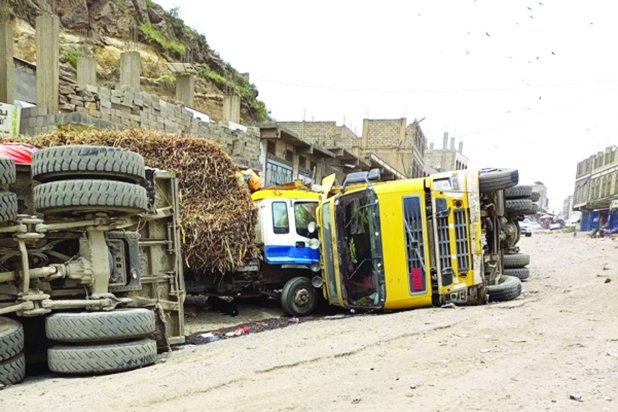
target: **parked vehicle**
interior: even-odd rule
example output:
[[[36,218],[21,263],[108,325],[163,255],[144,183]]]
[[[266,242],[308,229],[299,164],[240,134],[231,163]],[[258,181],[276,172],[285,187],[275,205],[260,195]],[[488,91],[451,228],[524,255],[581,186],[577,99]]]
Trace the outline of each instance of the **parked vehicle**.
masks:
[[[531,222],[528,218],[518,222],[520,231],[521,234],[527,237],[531,237],[532,235],[532,227]]]
[[[175,176],[165,171],[145,168],[143,157],[135,153],[117,148],[95,146],[63,146],[38,150],[26,145],[7,145],[2,152],[12,154],[12,158],[0,157],[0,317],[0,384],[5,385],[22,381],[27,361],[43,358],[52,372],[69,374],[104,373],[136,368],[154,363],[158,351],[184,342],[183,304],[185,293],[178,221],[178,196]],[[24,324],[28,332],[24,340]]]
[[[464,171],[449,172],[423,178],[378,183],[379,174],[378,170],[349,174],[340,192],[323,201],[318,209],[323,267],[323,295],[331,305],[355,309],[399,309],[441,305],[449,303],[467,304],[486,303],[489,294],[493,300],[506,300],[516,298],[521,292],[520,280],[503,274],[501,239],[506,238],[503,231],[506,221],[505,214],[504,189],[517,185],[518,171],[494,169],[482,172]]]

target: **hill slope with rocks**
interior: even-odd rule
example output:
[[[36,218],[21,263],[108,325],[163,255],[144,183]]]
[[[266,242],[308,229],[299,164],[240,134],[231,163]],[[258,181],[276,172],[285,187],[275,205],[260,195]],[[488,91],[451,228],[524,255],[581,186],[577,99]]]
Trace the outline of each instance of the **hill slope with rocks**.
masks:
[[[59,16],[61,28],[60,53],[63,74],[74,76],[78,55],[91,52],[97,60],[97,75],[100,83],[109,85],[119,80],[118,62],[121,52],[128,50],[138,50],[142,57],[142,88],[149,92],[174,98],[175,76],[167,67],[165,62],[188,62],[193,64],[197,74],[195,108],[206,112],[215,119],[222,119],[222,101],[225,93],[234,92],[242,96],[241,118],[246,124],[268,120],[268,112],[263,102],[258,99],[258,91],[249,79],[220,58],[216,51],[210,48],[204,35],[189,27],[178,17],[178,9],[167,11],[150,0],[56,0],[52,6],[45,0],[8,0],[12,13],[16,17],[15,52],[16,56],[32,62],[36,61],[35,38],[35,18],[43,12],[54,12]]]

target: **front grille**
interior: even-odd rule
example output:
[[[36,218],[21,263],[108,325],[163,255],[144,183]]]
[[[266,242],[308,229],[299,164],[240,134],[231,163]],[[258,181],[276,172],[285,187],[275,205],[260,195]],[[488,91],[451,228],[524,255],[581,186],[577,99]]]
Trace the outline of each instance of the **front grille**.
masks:
[[[450,241],[449,227],[448,220],[448,216],[443,217],[438,217],[437,220],[438,242],[439,256],[440,266],[443,274],[446,268],[451,268]]]
[[[466,225],[465,212],[464,208],[455,211],[454,215],[455,221],[456,244],[457,248],[457,254],[458,270],[460,274],[469,270],[469,264],[470,258],[468,238],[468,226]]]
[[[420,198],[415,196],[404,197],[404,222],[406,245],[407,264],[409,277],[409,287],[411,293],[418,293],[426,290],[426,276],[425,249],[423,227],[422,214]]]

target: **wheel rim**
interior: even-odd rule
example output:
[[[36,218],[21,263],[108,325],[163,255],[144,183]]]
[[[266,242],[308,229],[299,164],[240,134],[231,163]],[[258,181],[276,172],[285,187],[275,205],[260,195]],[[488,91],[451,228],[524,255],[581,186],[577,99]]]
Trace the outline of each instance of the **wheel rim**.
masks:
[[[298,306],[299,307],[305,307],[310,305],[311,303],[311,295],[310,291],[306,288],[300,288],[295,292],[293,300],[294,304]]]

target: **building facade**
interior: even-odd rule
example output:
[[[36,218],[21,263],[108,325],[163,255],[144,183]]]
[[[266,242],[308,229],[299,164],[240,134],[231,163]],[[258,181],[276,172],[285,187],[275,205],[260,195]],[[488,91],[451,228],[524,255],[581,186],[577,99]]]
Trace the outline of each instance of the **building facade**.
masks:
[[[433,144],[431,144],[425,155],[425,165],[430,170],[438,172],[467,169],[468,165],[468,158],[463,153],[463,142],[459,142],[458,150],[455,149],[455,138],[451,138],[450,143],[450,148],[447,146],[448,142],[448,132],[444,132],[443,143],[442,149],[434,149]]]
[[[574,209],[582,211],[586,210],[605,209],[609,208],[611,201],[618,199],[618,146],[613,145],[608,147],[603,151],[591,156],[577,164],[573,205]]]
[[[539,200],[535,202],[540,208],[542,210],[547,212],[549,199],[547,193],[547,188],[542,182],[538,181],[534,183],[533,188],[533,192],[535,192],[539,194]]]

